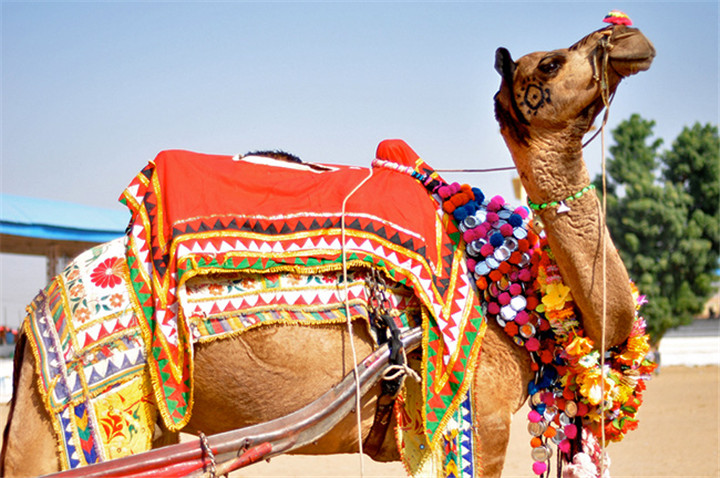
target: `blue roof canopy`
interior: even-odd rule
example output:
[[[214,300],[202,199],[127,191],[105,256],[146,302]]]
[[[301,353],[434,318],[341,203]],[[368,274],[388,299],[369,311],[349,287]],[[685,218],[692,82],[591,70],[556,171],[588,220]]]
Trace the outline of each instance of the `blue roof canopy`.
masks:
[[[107,242],[123,235],[130,218],[129,211],[108,209],[60,201],[3,194],[0,197],[0,233],[2,237],[0,248],[4,252],[24,253],[17,250],[17,243],[25,244],[29,250],[25,253],[36,254],[41,252],[32,247],[32,239],[44,241],[44,245],[68,242],[81,243],[84,247],[88,244]]]

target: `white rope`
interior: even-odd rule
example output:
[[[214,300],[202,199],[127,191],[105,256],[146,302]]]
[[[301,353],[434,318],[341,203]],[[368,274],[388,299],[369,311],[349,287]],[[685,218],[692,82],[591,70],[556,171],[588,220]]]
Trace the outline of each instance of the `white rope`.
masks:
[[[356,387],[355,394],[356,421],[357,425],[359,453],[360,459],[360,477],[364,476],[363,446],[362,433],[361,406],[361,395],[359,379],[359,374],[357,366],[357,355],[354,340],[352,326],[352,318],[350,313],[349,298],[349,290],[347,274],[346,242],[345,239],[346,233],[345,222],[346,206],[348,199],[358,191],[373,175],[373,169],[369,167],[369,173],[344,199],[342,203],[341,224],[341,246],[343,275],[344,291],[344,300],[348,331],[352,355],[353,369]]]
[[[605,362],[607,307],[607,268],[606,233],[607,203],[606,165],[605,142],[605,129],[609,115],[610,101],[608,91],[609,85],[607,76],[608,46],[603,52],[602,60],[600,90],[605,109],[601,130],[601,154],[602,176],[602,213],[600,219],[601,223],[602,271],[602,324],[600,358],[601,374],[601,397],[600,412],[601,416],[600,473],[601,478],[605,476],[606,468],[606,442],[605,423],[606,419],[605,390]]]
[[[391,381],[401,377],[401,381],[399,389],[401,389],[407,377],[409,376],[418,383],[421,383],[421,378],[417,372],[408,365],[408,363],[405,349],[404,346],[401,350],[403,357],[403,363],[387,366],[383,373],[382,380]]]
[[[603,123],[601,131],[601,142],[602,154],[601,158],[602,166],[602,178],[603,194],[602,203],[601,228],[602,240],[601,244],[602,250],[602,255],[603,285],[602,292],[603,296],[602,305],[602,324],[601,347],[601,392],[602,400],[600,409],[601,415],[601,451],[600,476],[604,478],[606,465],[605,460],[606,437],[605,434],[605,359],[606,337],[607,303],[607,276],[606,259],[607,259],[605,239],[607,234],[606,229],[607,198],[606,177],[605,136],[605,123]]]

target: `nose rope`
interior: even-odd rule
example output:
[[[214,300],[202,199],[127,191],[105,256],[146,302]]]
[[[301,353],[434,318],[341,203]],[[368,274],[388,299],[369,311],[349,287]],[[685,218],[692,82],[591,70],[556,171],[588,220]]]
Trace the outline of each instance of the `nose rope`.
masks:
[[[606,249],[607,207],[607,199],[605,139],[605,129],[609,113],[609,108],[611,99],[609,93],[609,84],[607,72],[609,53],[612,48],[608,33],[599,40],[599,47],[601,51],[601,69],[599,73],[600,77],[595,80],[599,82],[601,96],[605,109],[604,117],[600,130],[601,139],[602,195],[601,213],[600,218],[601,224],[602,272],[602,319],[600,355],[601,377],[600,383],[602,399],[600,405],[601,422],[600,465],[599,477],[604,477],[606,472],[606,433],[605,429],[606,421],[606,406],[605,393],[606,389],[605,378],[605,359],[607,316],[607,253]]]

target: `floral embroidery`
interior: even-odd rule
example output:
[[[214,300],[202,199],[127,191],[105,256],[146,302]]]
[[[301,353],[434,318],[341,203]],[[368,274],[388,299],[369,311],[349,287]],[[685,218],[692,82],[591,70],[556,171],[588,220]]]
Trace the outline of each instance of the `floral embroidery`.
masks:
[[[117,294],[113,294],[109,299],[110,305],[114,307],[120,307],[123,303],[123,295],[118,293]]]
[[[70,294],[71,298],[81,298],[85,296],[85,290],[83,285],[81,284],[76,284],[70,288]]]
[[[86,308],[83,307],[78,309],[75,312],[75,317],[80,323],[84,323],[90,319],[90,311]]]
[[[95,268],[91,274],[91,280],[96,286],[104,288],[112,288],[122,284],[122,271],[123,261],[118,257],[111,257],[104,261]]]

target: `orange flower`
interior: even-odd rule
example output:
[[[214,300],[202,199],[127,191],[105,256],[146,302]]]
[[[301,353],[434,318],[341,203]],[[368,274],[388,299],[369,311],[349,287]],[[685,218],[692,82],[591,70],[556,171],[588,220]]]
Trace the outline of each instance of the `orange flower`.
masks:
[[[86,308],[82,307],[82,308],[77,309],[75,313],[75,319],[79,321],[81,323],[83,323],[90,319],[90,311]]]
[[[576,336],[565,348],[566,352],[571,355],[576,356],[582,356],[588,354],[592,349],[592,341],[586,337]]]

